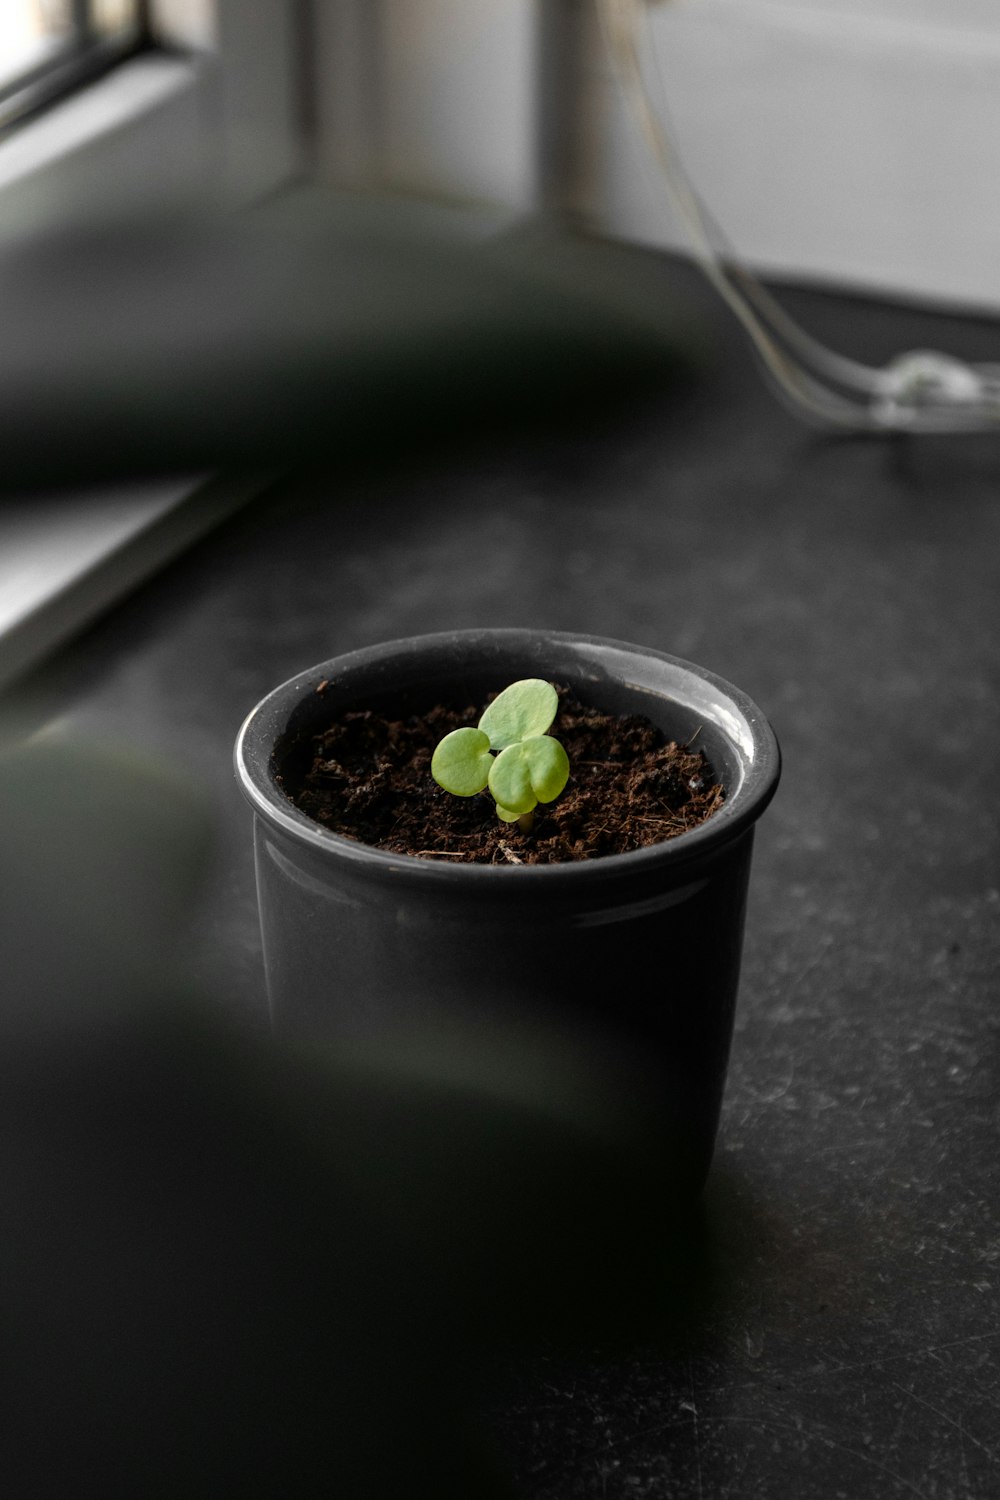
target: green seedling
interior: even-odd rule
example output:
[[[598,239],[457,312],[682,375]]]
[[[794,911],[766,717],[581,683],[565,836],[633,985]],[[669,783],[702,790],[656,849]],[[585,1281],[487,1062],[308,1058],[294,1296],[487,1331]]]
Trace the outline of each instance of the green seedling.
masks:
[[[536,804],[552,802],[565,789],[570,769],[566,750],[548,731],[559,707],[555,687],[541,679],[525,679],[508,686],[487,708],[476,727],[459,728],[445,736],[434,751],[430,773],[443,789],[462,797],[474,796],[488,787],[496,801],[498,817],[506,823],[517,822],[524,832],[530,829]]]

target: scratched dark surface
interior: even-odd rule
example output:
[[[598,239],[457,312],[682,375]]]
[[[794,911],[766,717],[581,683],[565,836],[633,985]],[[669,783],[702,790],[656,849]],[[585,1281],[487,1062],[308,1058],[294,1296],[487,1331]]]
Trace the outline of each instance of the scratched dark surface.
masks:
[[[728,1497],[971,1500],[1000,1494],[1000,879],[997,632],[1000,603],[1000,440],[980,437],[903,442],[828,439],[802,428],[763,387],[739,335],[688,270],[664,262],[663,291],[701,319],[709,358],[698,380],[593,432],[498,448],[419,470],[297,480],[273,492],[116,610],[30,683],[34,712],[154,745],[192,767],[218,806],[220,853],[191,944],[193,976],[253,1028],[265,1028],[247,815],[230,777],[230,745],[242,716],[268,688],[309,663],[369,642],[448,627],[539,624],[639,641],[697,661],[744,687],[771,717],[785,752],[784,783],[759,830],[738,1022],[720,1145],[689,1267],[665,1269],[663,1299],[628,1345],[540,1353],[507,1373],[492,1419],[520,1500]],[[907,347],[941,347],[987,360],[1000,354],[997,325],[800,291],[786,298],[812,329],[842,350],[878,362]]]

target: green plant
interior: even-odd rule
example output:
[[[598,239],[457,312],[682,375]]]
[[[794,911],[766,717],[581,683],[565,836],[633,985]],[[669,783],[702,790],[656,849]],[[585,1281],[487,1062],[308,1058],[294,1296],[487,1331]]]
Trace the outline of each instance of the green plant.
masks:
[[[568,756],[560,742],[547,733],[559,706],[555,687],[540,679],[524,679],[509,686],[496,697],[481,716],[478,726],[458,728],[444,737],[433,752],[431,774],[442,788],[460,797],[474,796],[489,787],[497,805],[498,816],[507,823],[517,822],[525,832],[530,828],[536,804],[552,802],[564,790],[570,771]]]

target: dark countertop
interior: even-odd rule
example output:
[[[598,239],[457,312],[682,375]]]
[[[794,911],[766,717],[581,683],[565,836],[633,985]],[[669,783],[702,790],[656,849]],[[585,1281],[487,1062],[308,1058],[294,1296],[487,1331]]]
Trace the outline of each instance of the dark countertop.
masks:
[[[191,939],[189,970],[224,1012],[265,1031],[248,813],[231,778],[231,744],[244,714],[270,687],[312,662],[370,642],[452,627],[537,624],[637,641],[696,661],[743,687],[769,715],[784,750],[783,784],[758,833],[738,1021],[720,1144],[704,1205],[697,1299],[680,1332],[656,1329],[630,1349],[544,1356],[515,1371],[497,1421],[523,1500],[605,1497],[983,1497],[1000,1493],[1000,1010],[1000,844],[997,815],[1000,444],[986,437],[885,440],[833,438],[804,429],[763,388],[739,333],[688,268],[664,262],[664,291],[702,321],[710,357],[697,380],[579,437],[536,438],[408,471],[313,475],[280,486],[164,571],[24,686],[30,713],[165,751],[206,785],[218,815],[218,855]],[[996,324],[799,290],[785,302],[838,350],[880,362],[904,348],[941,347],[974,359],[997,357]]]

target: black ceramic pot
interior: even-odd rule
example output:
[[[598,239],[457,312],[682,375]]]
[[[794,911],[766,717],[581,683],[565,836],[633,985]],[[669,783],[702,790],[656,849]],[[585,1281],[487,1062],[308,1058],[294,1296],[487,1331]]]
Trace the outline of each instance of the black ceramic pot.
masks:
[[[256,867],[268,989],[275,1029],[289,1035],[347,1041],[420,1035],[455,1022],[487,1043],[492,1031],[543,1025],[619,1056],[627,1051],[657,1082],[685,1179],[699,1187],[707,1171],[717,1129],[732,1033],[754,826],[776,789],[781,761],[774,735],[761,713],[743,693],[696,666],[648,649],[599,638],[523,630],[475,630],[415,638],[357,651],[307,670],[270,693],[247,718],[236,745],[236,772],[255,813]],[[628,854],[566,864],[499,867],[393,855],[333,834],[297,811],[274,776],[293,746],[343,709],[363,705],[417,712],[442,698],[473,703],[527,675],[569,684],[583,700],[614,713],[641,713],[681,743],[695,735],[726,791],[725,804],[705,824],[668,842]]]

